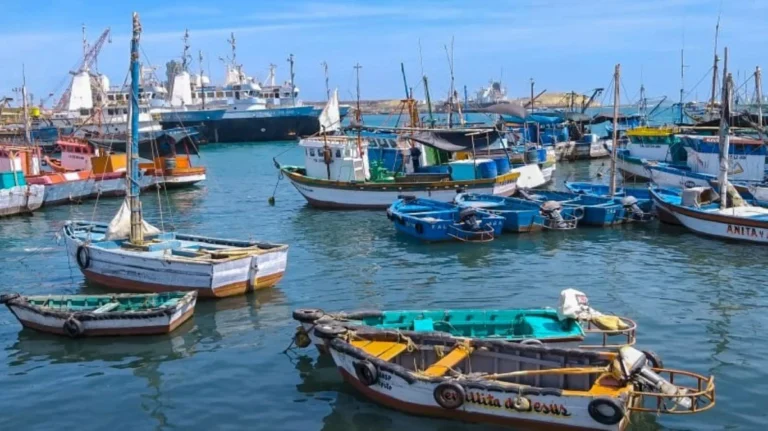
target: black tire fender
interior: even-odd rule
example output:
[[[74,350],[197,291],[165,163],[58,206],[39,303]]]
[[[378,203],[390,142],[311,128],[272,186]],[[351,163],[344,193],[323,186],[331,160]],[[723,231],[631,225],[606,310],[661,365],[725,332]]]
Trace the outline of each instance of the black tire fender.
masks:
[[[611,398],[598,398],[591,401],[588,406],[588,412],[591,417],[600,424],[609,425],[614,425],[619,423],[625,416],[625,407],[616,400]]]
[[[658,354],[652,351],[641,351],[646,356],[648,365],[653,368],[660,369],[665,367],[662,360]]]
[[[433,392],[434,398],[438,405],[448,410],[454,410],[462,406],[466,397],[466,393],[463,386],[455,382],[445,382],[438,385]]]
[[[367,386],[371,386],[378,382],[379,378],[379,374],[378,370],[375,365],[370,362],[366,360],[361,361],[355,361],[353,364],[355,371],[356,376],[360,382]]]
[[[76,258],[78,265],[81,269],[87,269],[90,265],[91,261],[89,249],[83,245],[79,245],[76,251]]]
[[[83,334],[84,330],[82,323],[78,319],[71,315],[63,324],[63,329],[66,334],[72,338],[77,338]]]
[[[324,311],[320,309],[297,309],[292,312],[293,319],[303,323],[313,323],[325,315]]]
[[[11,301],[21,296],[17,293],[13,292],[9,293],[6,293],[0,294],[0,304],[6,304]]]
[[[417,222],[416,224],[415,222],[415,229],[417,233],[422,234],[423,234],[424,230],[424,228],[422,224]]]
[[[347,329],[343,327],[336,325],[318,325],[314,327],[314,332],[317,337],[328,340],[336,338],[343,335],[347,333]]]

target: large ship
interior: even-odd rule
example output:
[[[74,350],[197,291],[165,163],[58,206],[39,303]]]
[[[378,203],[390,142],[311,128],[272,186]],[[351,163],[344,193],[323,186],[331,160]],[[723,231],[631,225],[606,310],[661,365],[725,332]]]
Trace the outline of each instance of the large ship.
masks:
[[[223,87],[213,87],[207,84],[201,73],[199,79],[193,79],[185,67],[175,77],[171,92],[171,105],[176,108],[156,115],[163,129],[198,126],[209,142],[253,142],[293,140],[319,132],[318,111],[311,106],[304,106],[298,98],[299,89],[293,83],[293,55],[289,59],[291,66],[291,80],[284,85],[274,85],[274,66],[270,70],[269,84],[263,87],[257,79],[246,75],[242,65],[237,63],[235,38],[233,34],[230,41],[232,56],[226,66],[226,79]],[[186,66],[186,44],[183,64]]]

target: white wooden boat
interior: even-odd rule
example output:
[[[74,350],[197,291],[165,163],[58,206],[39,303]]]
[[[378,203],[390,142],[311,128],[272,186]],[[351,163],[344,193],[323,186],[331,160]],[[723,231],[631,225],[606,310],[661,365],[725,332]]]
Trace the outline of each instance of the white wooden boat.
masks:
[[[82,295],[54,295],[24,296],[14,293],[0,295],[0,303],[5,304],[24,327],[47,333],[70,336],[71,338],[96,336],[141,335],[163,334],[171,332],[193,316],[197,296],[196,292],[171,292],[162,294]]]
[[[633,412],[649,412],[678,414],[695,413],[711,409],[715,403],[714,378],[683,371],[650,368],[646,355],[631,347],[622,347],[618,353],[599,352],[495,341],[461,339],[442,334],[358,329],[354,331],[341,326],[320,325],[314,328],[315,334],[323,340],[344,380],[368,398],[387,407],[407,413],[473,422],[493,423],[518,427],[554,430],[624,430]]]
[[[68,221],[62,230],[69,256],[78,264],[87,281],[112,289],[134,292],[196,291],[202,296],[224,297],[273,286],[282,278],[286,267],[288,246],[263,242],[221,239],[175,233],[163,233],[143,220],[141,211],[138,152],[138,116],[133,116],[131,143],[128,147],[127,174],[131,181],[127,189],[128,196],[111,223]],[[141,27],[138,21],[138,15],[134,14],[131,66],[132,70],[132,112],[138,112],[138,46]]]
[[[42,206],[44,197],[44,186],[29,184],[26,179],[26,167],[33,163],[33,159],[39,155],[39,150],[25,146],[3,145],[0,149],[0,217],[31,213]]]

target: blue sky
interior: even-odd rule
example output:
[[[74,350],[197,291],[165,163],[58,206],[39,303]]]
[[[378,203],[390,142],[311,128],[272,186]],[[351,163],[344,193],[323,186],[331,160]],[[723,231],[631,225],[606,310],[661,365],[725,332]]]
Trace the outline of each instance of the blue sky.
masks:
[[[680,87],[680,49],[685,43],[688,91],[706,74],[711,65],[715,22],[722,9],[720,46],[731,47],[731,70],[751,71],[768,57],[768,0],[495,0],[384,0],[230,0],[223,2],[192,0],[182,1],[133,0],[129,2],[80,0],[31,2],[4,0],[0,26],[0,64],[5,65],[0,80],[0,95],[13,96],[12,89],[21,83],[21,64],[26,64],[28,86],[37,100],[62,91],[81,54],[80,26],[85,23],[91,41],[107,26],[113,29],[112,43],[103,48],[98,69],[109,76],[113,84],[124,81],[127,70],[131,11],[140,12],[144,30],[142,44],[148,60],[163,74],[165,61],[181,55],[183,29],[189,28],[193,53],[202,50],[209,61],[205,65],[217,83],[223,78],[223,67],[218,57],[228,54],[227,38],[233,30],[238,40],[238,56],[249,74],[265,78],[269,63],[278,64],[278,79],[288,79],[288,53],[296,56],[296,79],[304,100],[324,99],[323,60],[329,64],[332,85],[339,88],[342,99],[351,99],[355,85],[353,65],[360,62],[362,98],[398,98],[404,93],[399,63],[404,61],[409,81],[421,98],[421,86],[417,86],[422,68],[430,78],[433,97],[445,97],[450,84],[445,47],[455,37],[455,74],[458,87],[467,85],[470,93],[501,75],[511,95],[527,95],[529,78],[535,78],[538,90],[585,92],[595,87],[608,87],[615,63],[622,63],[624,97],[635,98],[642,78],[650,96],[667,95],[676,98]],[[706,79],[690,95],[706,98],[708,86]]]

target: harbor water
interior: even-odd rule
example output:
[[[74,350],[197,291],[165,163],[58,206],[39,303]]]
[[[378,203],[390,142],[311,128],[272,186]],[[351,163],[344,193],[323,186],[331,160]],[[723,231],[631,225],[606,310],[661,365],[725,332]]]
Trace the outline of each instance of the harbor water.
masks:
[[[281,163],[302,164],[302,155],[295,143],[209,145],[200,152],[210,178],[199,188],[144,195],[145,217],[154,224],[211,236],[261,239],[291,244],[286,278],[274,289],[242,297],[200,302],[194,318],[169,336],[71,340],[23,330],[7,309],[0,309],[0,430],[211,429],[362,431],[411,430],[489,430],[486,426],[415,417],[383,408],[359,396],[343,382],[331,363],[310,349],[281,353],[289,344],[295,326],[290,311],[300,307],[318,307],[326,310],[357,309],[520,307],[556,306],[560,290],[571,287],[587,292],[594,308],[630,317],[639,323],[638,346],[659,353],[667,367],[716,375],[717,407],[700,415],[634,416],[630,430],[761,430],[767,425],[768,355],[768,292],[765,288],[767,249],[758,245],[728,243],[695,236],[682,228],[649,224],[613,228],[507,235],[487,244],[422,244],[397,235],[383,211],[340,212],[312,210],[286,180],[280,182],[271,158],[281,152]],[[31,216],[0,220],[0,260],[3,274],[0,289],[29,294],[102,292],[85,284],[75,262],[68,260],[63,244],[58,244],[56,234],[67,218],[108,221],[120,205],[120,199],[101,200],[95,210],[93,202],[45,209]],[[599,172],[607,174],[607,161],[559,163],[553,188],[568,180],[587,180]],[[276,190],[274,207],[266,202]]]

